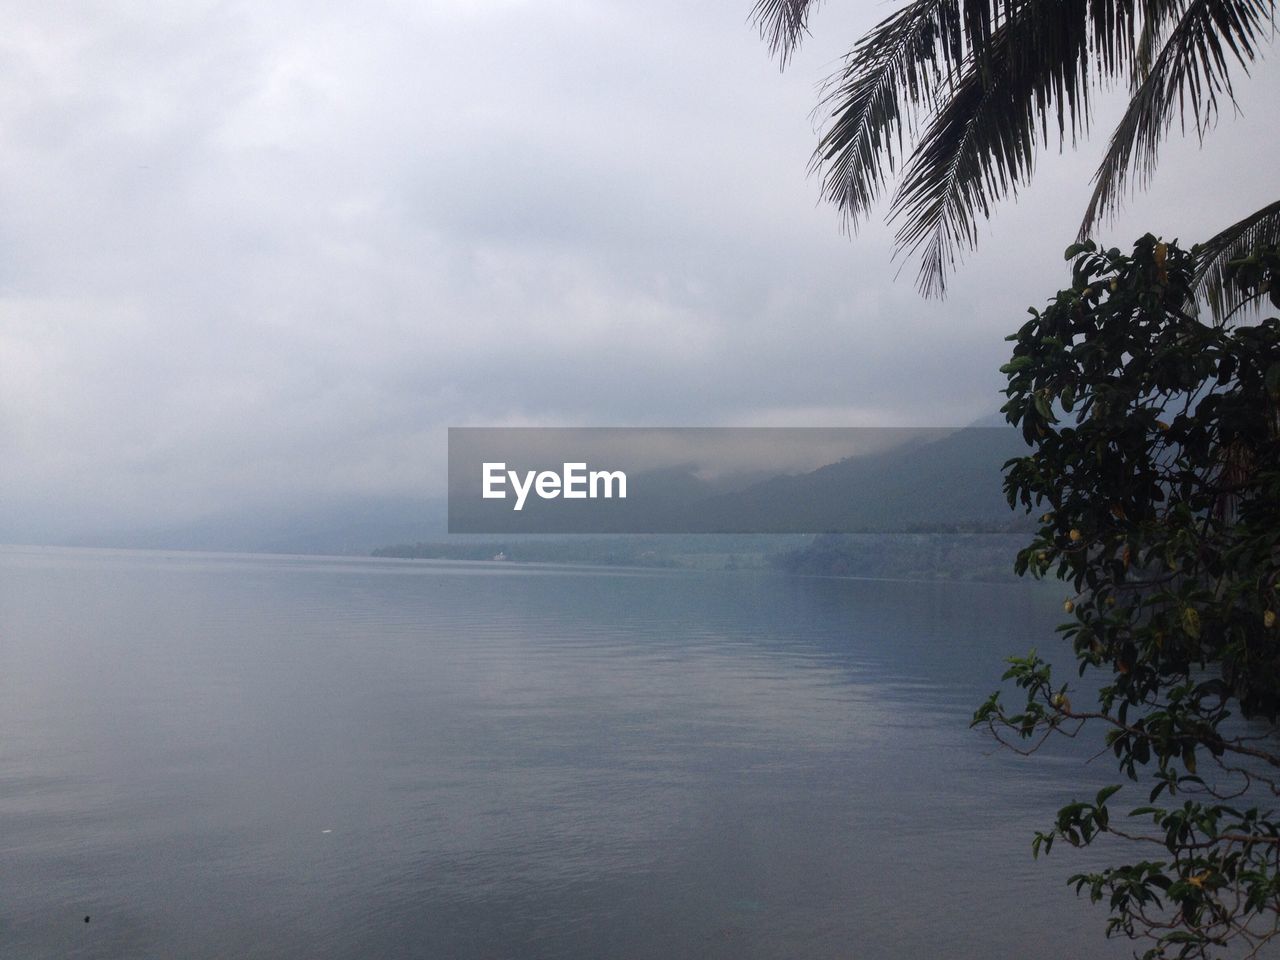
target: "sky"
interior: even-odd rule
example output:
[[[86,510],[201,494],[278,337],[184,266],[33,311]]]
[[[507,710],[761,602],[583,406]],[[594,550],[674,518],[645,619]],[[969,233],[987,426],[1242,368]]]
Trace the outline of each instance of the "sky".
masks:
[[[942,302],[918,297],[912,262],[896,276],[889,231],[876,218],[850,238],[808,171],[818,87],[846,48],[894,5],[862,2],[821,6],[803,48],[782,72],[748,19],[750,0],[538,0],[304,2],[57,2],[0,3],[0,390],[0,526],[27,540],[360,498],[433,496],[443,493],[447,426],[732,426],[963,425],[998,409],[1005,334],[1069,279],[1060,252],[1073,239],[1119,98],[1105,96],[1092,137],[1075,152],[1045,152],[1032,185],[999,209]],[[1226,114],[1204,146],[1173,133],[1150,191],[1134,199],[1104,237],[1120,245],[1149,230],[1193,242],[1273,199],[1280,75],[1273,56],[1237,82],[1242,115]]]

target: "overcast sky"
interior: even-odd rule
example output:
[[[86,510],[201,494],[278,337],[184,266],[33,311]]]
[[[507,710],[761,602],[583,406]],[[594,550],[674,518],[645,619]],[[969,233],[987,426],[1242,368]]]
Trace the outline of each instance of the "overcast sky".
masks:
[[[4,3],[0,50],[0,504],[8,514],[69,524],[169,521],[340,497],[440,494],[447,425],[738,425],[963,424],[998,408],[1005,334],[1067,279],[1060,255],[1079,222],[1107,124],[1075,155],[1046,154],[1033,187],[999,212],[944,303],[918,299],[912,263],[895,282],[887,230],[876,222],[850,240],[808,176],[816,86],[845,47],[892,6],[832,2],[814,20],[815,35],[782,74],[747,21],[750,0],[537,0],[59,3]],[[1280,71],[1269,61],[1239,83],[1244,117],[1226,117],[1204,149],[1174,136],[1152,192],[1132,204],[1110,235],[1121,243],[1148,229],[1193,241],[1274,198]]]

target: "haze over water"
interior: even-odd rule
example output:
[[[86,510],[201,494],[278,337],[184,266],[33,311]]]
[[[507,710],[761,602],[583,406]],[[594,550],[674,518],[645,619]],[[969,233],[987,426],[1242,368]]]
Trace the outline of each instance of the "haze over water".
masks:
[[[1034,863],[1029,840],[1061,804],[1115,778],[1105,759],[1083,767],[1083,756],[1014,757],[966,726],[973,709],[996,685],[1006,654],[1056,649],[1057,596],[1029,585],[930,584],[591,568],[1,548],[0,565],[0,953],[9,960],[32,958],[654,958],[957,958],[1129,955],[1125,943],[1103,944],[1104,911],[1076,898],[1063,881],[1086,862],[1073,850]]]

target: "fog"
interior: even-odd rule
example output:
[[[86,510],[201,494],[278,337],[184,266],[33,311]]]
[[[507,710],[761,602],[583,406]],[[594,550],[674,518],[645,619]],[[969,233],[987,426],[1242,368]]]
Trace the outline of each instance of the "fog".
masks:
[[[410,503],[443,495],[447,426],[735,426],[962,425],[998,408],[1005,335],[1067,279],[1060,252],[1073,238],[1117,101],[1104,99],[1094,136],[1075,153],[1046,152],[1032,187],[999,210],[944,302],[919,299],[910,261],[896,278],[889,231],[876,219],[850,239],[807,172],[818,83],[885,7],[859,3],[820,9],[812,37],[782,73],[748,20],[749,1],[388,3],[5,3],[0,75],[0,463],[0,539],[45,542],[372,502]],[[1133,200],[1106,236],[1121,244],[1148,230],[1192,242],[1274,198],[1276,67],[1264,62],[1238,83],[1243,115],[1226,114],[1204,147],[1173,132],[1151,191]]]

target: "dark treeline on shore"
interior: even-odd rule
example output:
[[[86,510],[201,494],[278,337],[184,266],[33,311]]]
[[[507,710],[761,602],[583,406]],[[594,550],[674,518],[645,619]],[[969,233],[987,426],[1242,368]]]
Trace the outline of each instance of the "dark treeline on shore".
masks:
[[[460,538],[380,547],[372,552],[373,557],[428,560],[556,563],[677,569],[726,570],[769,570],[793,575],[940,579],[970,581],[1013,580],[1012,558],[1025,542],[1025,535],[1011,532],[939,532],[799,535],[647,535],[551,538],[537,537],[505,539]]]

